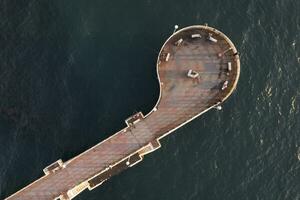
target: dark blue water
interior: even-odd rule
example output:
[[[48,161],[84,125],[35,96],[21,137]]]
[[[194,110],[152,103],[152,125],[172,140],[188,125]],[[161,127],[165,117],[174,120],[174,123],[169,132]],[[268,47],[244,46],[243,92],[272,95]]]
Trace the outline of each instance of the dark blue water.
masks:
[[[194,24],[208,24],[221,30],[232,39],[241,54],[241,75],[237,90],[224,105],[222,111],[210,111],[163,140],[161,149],[146,157],[142,163],[113,178],[92,192],[85,192],[77,199],[88,200],[110,200],[114,199],[131,200],[178,200],[224,200],[256,199],[261,200],[300,200],[300,162],[297,157],[300,152],[300,88],[300,0],[224,0],[159,1],[149,0],[124,1],[102,0],[43,0],[0,0],[0,164],[0,200],[43,175],[41,169],[60,158],[67,160],[99,142],[125,126],[124,119],[137,111],[149,112],[157,101],[159,91],[155,70],[156,58],[163,43],[172,32],[175,23],[182,27]]]

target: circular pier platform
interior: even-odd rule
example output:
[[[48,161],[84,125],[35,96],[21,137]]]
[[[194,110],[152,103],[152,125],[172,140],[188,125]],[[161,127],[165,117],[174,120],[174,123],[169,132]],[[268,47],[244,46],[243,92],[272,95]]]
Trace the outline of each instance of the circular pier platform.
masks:
[[[191,93],[193,97],[195,97],[195,93],[202,97],[212,102],[212,104],[226,100],[236,87],[240,73],[240,62],[239,55],[235,47],[228,37],[221,32],[211,27],[198,25],[187,27],[176,32],[170,36],[163,46],[159,54],[157,64],[158,77],[160,77],[161,92],[168,91],[168,94],[172,89],[173,93],[167,95],[173,95],[173,100],[182,95]],[[190,70],[194,73],[194,77],[188,75]],[[227,83],[223,89],[223,84],[227,81]],[[205,95],[209,93],[209,97]]]
[[[181,29],[171,35],[164,44],[160,51],[157,62],[157,70],[160,87],[160,95],[157,104],[152,111],[147,115],[160,115],[152,118],[155,119],[161,119],[151,124],[151,128],[157,126],[162,127],[161,124],[165,122],[164,131],[169,132],[159,137],[162,137],[207,111],[212,108],[216,107],[220,108],[219,104],[226,100],[234,90],[236,88],[240,73],[240,62],[239,55],[234,45],[226,35],[216,29],[206,26],[197,25]],[[150,117],[149,122],[153,121]],[[160,111],[154,114],[156,110]]]

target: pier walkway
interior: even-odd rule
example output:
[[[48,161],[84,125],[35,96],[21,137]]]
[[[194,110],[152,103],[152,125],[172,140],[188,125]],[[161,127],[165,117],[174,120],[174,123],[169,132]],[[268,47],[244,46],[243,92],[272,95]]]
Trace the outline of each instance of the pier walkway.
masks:
[[[35,200],[72,199],[86,189],[92,190],[114,175],[136,164],[142,160],[145,155],[159,148],[160,144],[159,140],[183,125],[212,108],[217,106],[227,99],[236,87],[238,81],[240,70],[240,63],[239,56],[236,49],[230,40],[222,33],[217,30],[207,26],[191,26],[180,30],[171,35],[169,39],[164,44],[159,54],[157,62],[157,74],[160,87],[160,95],[157,103],[151,112],[144,116],[142,113],[138,113],[126,120],[126,127],[100,143],[72,159],[65,162],[59,160],[44,169],[45,175],[39,179],[6,199],[12,200],[16,199],[23,200]]]

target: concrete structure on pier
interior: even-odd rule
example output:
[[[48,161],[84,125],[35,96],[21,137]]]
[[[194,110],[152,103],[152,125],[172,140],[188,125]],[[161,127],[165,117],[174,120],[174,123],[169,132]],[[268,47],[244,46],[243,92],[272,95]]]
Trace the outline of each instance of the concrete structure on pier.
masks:
[[[159,54],[157,62],[157,74],[160,87],[160,95],[157,103],[154,107],[152,111],[145,116],[140,112],[131,117],[126,120],[126,127],[100,143],[72,159],[65,162],[59,160],[44,169],[45,175],[39,179],[6,199],[35,200],[72,199],[86,189],[92,190],[101,184],[112,176],[117,174],[124,170],[133,166],[142,160],[144,156],[160,148],[160,139],[166,136],[175,130],[209,110],[220,105],[225,100],[226,100],[236,87],[240,72],[240,62],[238,53],[232,42],[221,32],[213,28],[206,26],[190,26],[177,31],[170,36],[163,46]]]

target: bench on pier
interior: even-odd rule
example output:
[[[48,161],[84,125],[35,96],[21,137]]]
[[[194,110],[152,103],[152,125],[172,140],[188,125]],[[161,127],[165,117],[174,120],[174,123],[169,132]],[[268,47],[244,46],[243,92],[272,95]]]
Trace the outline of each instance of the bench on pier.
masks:
[[[227,80],[223,83],[222,90],[226,89],[228,85],[228,81]]]
[[[229,62],[227,64],[228,71],[231,71],[232,69],[232,64],[233,63]]]
[[[210,33],[207,38],[208,40],[214,43],[217,43],[218,40],[212,37],[212,34]]]
[[[176,47],[177,46],[180,46],[182,44],[183,40],[181,37],[179,40],[175,42]]]
[[[170,53],[168,53],[165,60],[166,62],[169,61],[170,55]]]
[[[199,34],[192,34],[191,37],[191,38],[195,39],[193,38],[201,38],[201,35]]]

